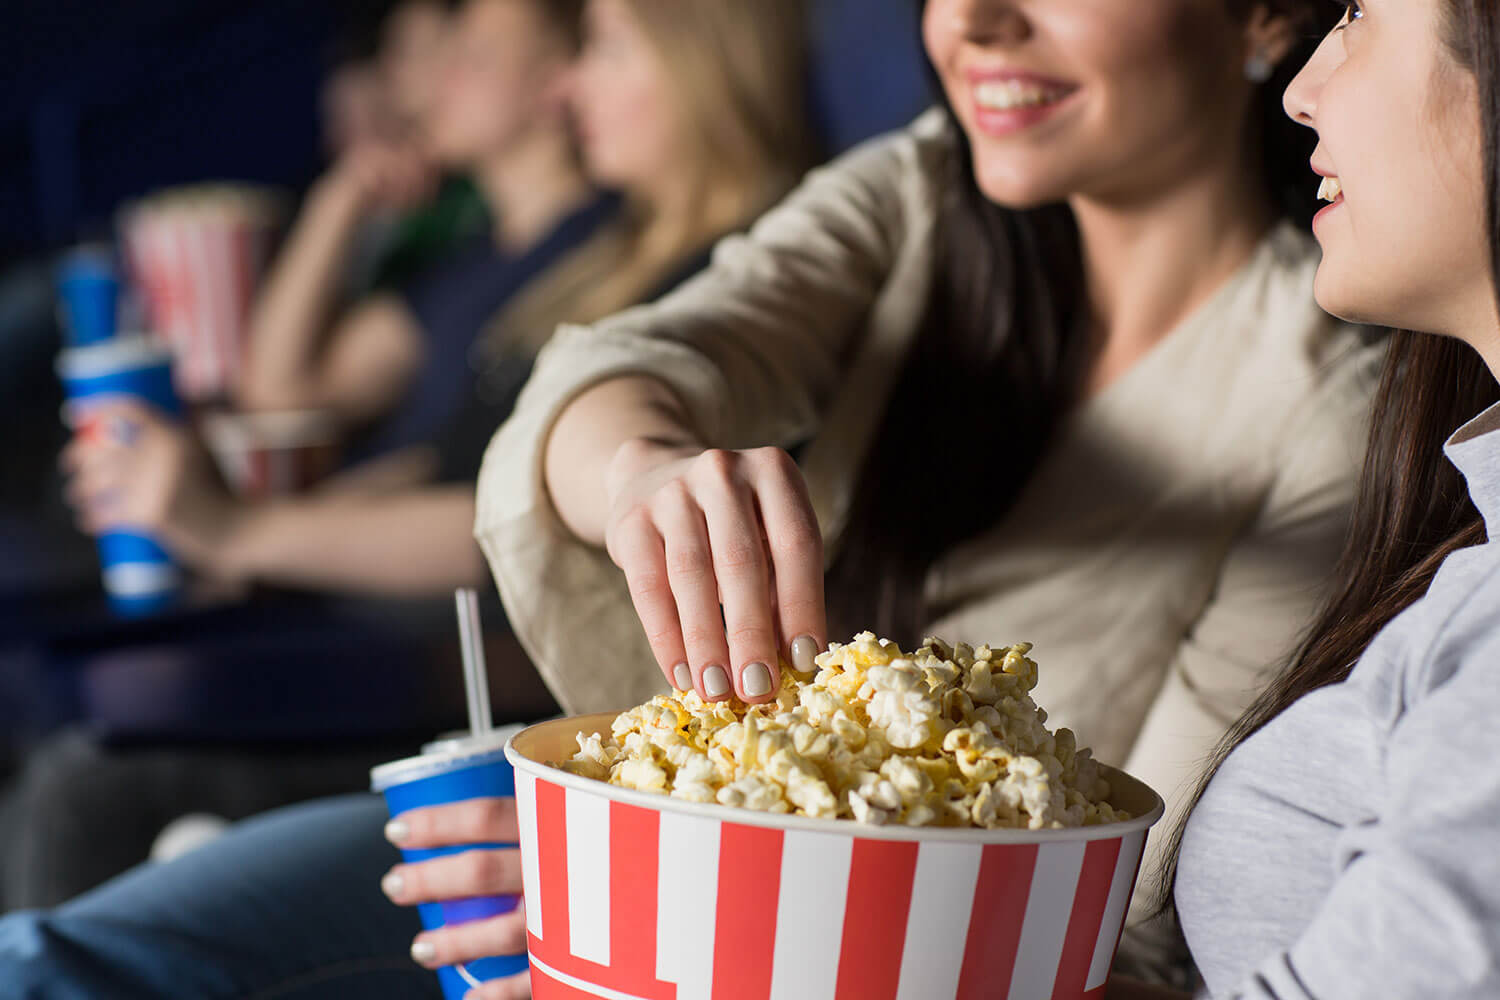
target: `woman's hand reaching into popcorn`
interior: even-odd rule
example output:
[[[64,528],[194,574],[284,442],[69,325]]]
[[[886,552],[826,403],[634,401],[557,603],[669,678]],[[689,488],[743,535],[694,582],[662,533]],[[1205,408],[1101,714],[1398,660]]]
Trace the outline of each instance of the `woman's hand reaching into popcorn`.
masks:
[[[671,389],[649,376],[627,376],[601,382],[571,401],[556,420],[545,452],[545,483],[561,521],[582,540],[604,546],[626,575],[634,604],[663,675],[678,690],[694,689],[708,702],[735,696],[754,705],[772,700],[780,685],[780,661],[807,672],[827,642],[822,536],[800,470],[784,451],[768,448],[738,451],[710,449]]]
[[[779,660],[785,658],[801,672],[813,670],[813,658],[826,643],[822,540],[800,471],[784,450],[728,451],[667,444],[636,438],[621,445],[610,464],[606,481],[609,515],[605,537],[607,552],[626,574],[634,604],[665,675],[678,690],[693,688],[707,701],[723,700],[732,693],[749,704],[770,701],[780,686]]]

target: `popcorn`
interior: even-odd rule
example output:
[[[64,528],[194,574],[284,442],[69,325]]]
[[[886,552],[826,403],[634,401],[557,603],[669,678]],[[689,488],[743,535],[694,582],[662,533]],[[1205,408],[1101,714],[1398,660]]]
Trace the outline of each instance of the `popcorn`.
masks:
[[[1116,822],[1130,817],[1106,803],[1110,791],[1088,749],[1079,749],[1071,730],[1048,731],[1045,714],[1029,696],[1038,679],[1028,643],[1002,648],[948,644],[932,637],[911,654],[867,631],[818,655],[814,676],[800,679],[786,665],[776,701],[753,707],[731,702],[705,703],[694,691],[663,695],[616,717],[609,736],[578,734],[579,752],[560,766],[571,773],[693,802],[876,824],[1047,829]]]

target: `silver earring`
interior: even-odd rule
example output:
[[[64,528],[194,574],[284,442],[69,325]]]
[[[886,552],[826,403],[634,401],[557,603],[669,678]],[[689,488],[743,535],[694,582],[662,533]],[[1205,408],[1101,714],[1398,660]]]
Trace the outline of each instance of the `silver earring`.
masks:
[[[1244,68],[1244,74],[1249,81],[1256,84],[1263,84],[1270,80],[1275,70],[1275,65],[1259,52],[1255,52],[1247,59]]]

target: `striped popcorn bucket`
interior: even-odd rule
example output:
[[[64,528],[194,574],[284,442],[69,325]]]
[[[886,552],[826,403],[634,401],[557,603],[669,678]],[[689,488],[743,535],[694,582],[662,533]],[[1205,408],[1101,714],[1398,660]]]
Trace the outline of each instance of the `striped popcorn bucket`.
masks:
[[[227,483],[238,495],[257,499],[301,493],[332,471],[338,461],[337,425],[330,413],[319,411],[267,411],[250,413],[215,412],[204,416],[199,428]]]
[[[121,215],[120,232],[131,275],[142,295],[150,327],[173,352],[179,394],[193,403],[222,398],[232,390],[242,363],[245,329],[254,295],[264,271],[280,216],[275,198],[257,189],[224,185],[176,189],[151,196],[128,207]]]
[[[883,827],[728,809],[624,789],[563,772],[544,763],[570,758],[578,732],[608,731],[613,714],[546,722],[518,734],[506,750],[515,770],[532,986],[537,1000],[927,1000],[1001,998],[1012,1000],[1102,1000],[1149,828],[1163,813],[1162,801],[1151,789],[1121,772],[1108,770],[1113,802],[1138,817],[1123,823],[1056,831]]]

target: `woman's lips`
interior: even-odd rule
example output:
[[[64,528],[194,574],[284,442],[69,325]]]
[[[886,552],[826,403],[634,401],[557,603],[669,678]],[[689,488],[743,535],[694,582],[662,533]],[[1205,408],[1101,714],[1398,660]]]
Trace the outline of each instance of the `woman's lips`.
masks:
[[[1338,177],[1329,175],[1323,177],[1318,190],[1318,199],[1330,203],[1314,215],[1313,222],[1314,226],[1328,214],[1343,205],[1344,201],[1341,181]]]
[[[1051,117],[1078,90],[1075,86],[1025,75],[1008,75],[973,79],[972,96],[976,125],[983,133],[999,137],[1013,134]]]

